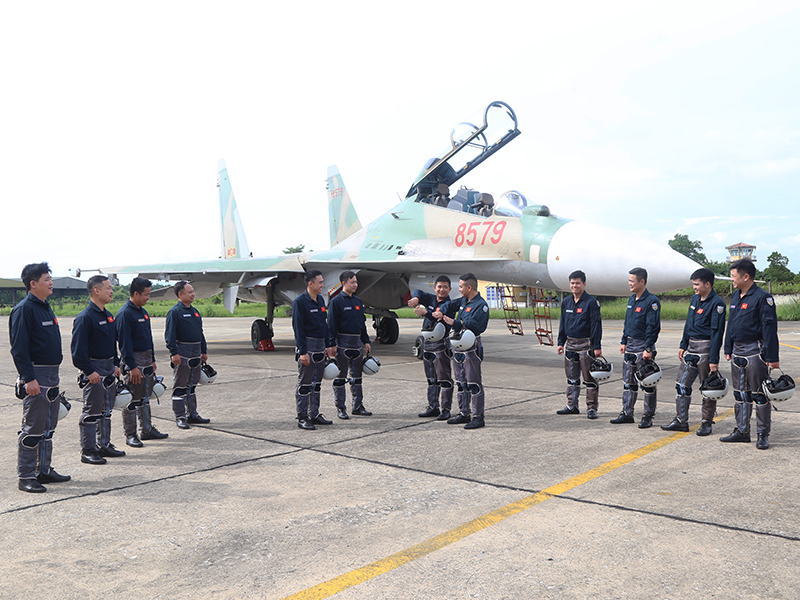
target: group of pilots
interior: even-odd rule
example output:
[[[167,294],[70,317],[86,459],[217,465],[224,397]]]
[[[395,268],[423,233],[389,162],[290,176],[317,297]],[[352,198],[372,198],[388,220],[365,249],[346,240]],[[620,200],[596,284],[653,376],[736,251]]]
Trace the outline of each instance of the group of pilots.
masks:
[[[111,441],[111,414],[119,397],[123,397],[122,417],[127,446],[143,447],[142,440],[158,440],[169,438],[152,424],[150,402],[156,385],[163,385],[155,373],[157,368],[149,313],[143,308],[150,298],[151,282],[139,276],[130,285],[130,297],[114,317],[105,307],[113,300],[113,286],[105,275],[90,277],[87,283],[90,299],[88,306],[74,319],[71,346],[72,363],[79,370],[78,383],[83,393],[83,407],[79,420],[81,462],[93,465],[105,464],[108,458],[125,456],[125,451],[116,448]],[[71,476],[59,474],[52,466],[52,438],[61,412],[69,411],[69,404],[59,389],[59,368],[63,359],[58,321],[46,299],[54,292],[51,271],[46,262],[25,265],[21,278],[29,294],[12,310],[9,322],[11,353],[18,372],[17,395],[23,402],[23,417],[18,439],[17,466],[20,490],[33,493],[46,492],[44,484],[69,481]],[[182,429],[190,428],[190,423],[210,423],[197,412],[196,387],[203,371],[208,372],[206,343],[200,314],[192,305],[195,291],[188,282],[182,281],[173,286],[178,300],[167,314],[165,337],[173,373],[172,404],[177,426]],[[137,416],[141,433],[137,435]]]
[[[756,270],[752,261],[745,258],[731,264],[731,278],[735,289],[730,302],[730,312],[726,331],[726,303],[714,290],[715,273],[704,267],[691,274],[693,293],[678,353],[681,362],[676,381],[676,412],[671,422],[660,426],[662,430],[688,432],[692,385],[698,379],[703,397],[701,421],[696,433],[699,437],[711,435],[717,401],[728,391],[728,381],[719,372],[721,350],[730,363],[736,425],[731,434],[719,438],[723,442],[751,442],[750,423],[754,405],[756,414],[757,449],[768,449],[771,426],[771,369],[780,369],[776,311],[773,297],[755,283]],[[628,300],[619,352],[623,355],[623,382],[622,411],[610,422],[614,424],[635,423],[634,410],[640,386],[644,395],[639,429],[652,427],[657,403],[657,383],[662,376],[656,361],[656,345],[660,331],[660,302],[647,288],[647,271],[640,267],[629,271],[628,283],[632,294]],[[569,275],[571,294],[562,301],[560,326],[557,347],[559,354],[564,354],[567,383],[567,405],[556,413],[561,415],[580,414],[578,402],[582,374],[586,390],[587,418],[597,419],[599,374],[610,374],[610,365],[603,356],[601,347],[602,327],[598,300],[585,292],[586,276],[581,270]],[[781,376],[780,386],[794,386],[789,377]],[[778,395],[792,391],[772,388]]]
[[[721,442],[751,442],[750,419],[755,404],[758,449],[768,449],[771,420],[771,402],[766,386],[772,369],[779,369],[776,307],[772,296],[755,283],[755,265],[747,258],[730,265],[734,289],[726,332],[726,303],[714,290],[714,272],[702,267],[690,275],[694,291],[680,345],[675,417],[662,430],[688,432],[692,386],[698,379],[703,396],[699,436],[711,435],[717,400],[727,392],[729,382],[719,374],[720,352],[730,361],[736,425],[731,434],[720,438]],[[96,275],[87,282],[91,302],[74,320],[71,352],[83,392],[83,407],[79,420],[82,462],[96,465],[126,454],[111,443],[111,416],[121,385],[131,393],[121,410],[127,446],[143,447],[142,441],[168,438],[153,425],[149,401],[159,384],[149,315],[144,307],[150,297],[151,281],[137,276],[130,285],[130,298],[114,317],[105,307],[113,298],[112,284],[105,276]],[[359,280],[352,270],[340,274],[341,289],[326,306],[322,293],[324,283],[321,271],[311,270],[304,275],[307,290],[295,299],[291,308],[298,372],[295,395],[298,427],[307,430],[333,423],[319,412],[322,380],[331,377],[338,419],[347,420],[346,387],[349,382],[352,399],[351,415],[372,416],[363,403],[362,374],[376,371],[380,364],[372,356],[363,303],[356,295]],[[18,440],[18,489],[34,493],[46,492],[44,484],[68,481],[71,476],[58,474],[52,467],[52,437],[65,399],[58,387],[62,353],[58,321],[47,301],[54,288],[48,263],[33,263],[24,268],[21,276],[29,295],[12,310],[9,322],[12,356],[19,375],[17,394],[23,401],[23,418]],[[485,427],[482,374],[483,348],[480,335],[488,328],[489,310],[473,273],[459,277],[459,297],[450,299],[452,281],[444,275],[435,279],[434,294],[415,289],[408,304],[423,321],[423,362],[427,386],[427,408],[419,415],[474,429]],[[580,270],[569,275],[570,294],[562,300],[557,352],[565,357],[567,405],[557,415],[579,414],[581,376],[586,390],[586,413],[589,420],[598,418],[598,383],[614,370],[601,351],[602,327],[599,302],[585,291],[586,275]],[[656,362],[661,306],[658,298],[647,290],[647,270],[637,267],[628,272],[630,292],[619,350],[623,357],[622,410],[611,424],[632,423],[640,386],[644,394],[639,429],[652,427],[657,403],[657,383],[662,374]],[[182,280],[173,287],[178,300],[167,314],[165,338],[173,371],[172,406],[178,429],[211,422],[198,414],[196,386],[210,370],[201,316],[193,304],[195,295],[191,284]],[[455,392],[459,411],[451,404]]]

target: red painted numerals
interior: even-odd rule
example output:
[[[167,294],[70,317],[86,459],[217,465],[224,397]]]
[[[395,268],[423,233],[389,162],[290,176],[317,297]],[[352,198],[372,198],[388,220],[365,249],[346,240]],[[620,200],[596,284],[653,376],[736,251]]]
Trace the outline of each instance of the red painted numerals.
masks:
[[[483,221],[479,222],[462,223],[458,226],[456,234],[454,238],[454,242],[457,247],[461,247],[466,244],[467,246],[481,245],[485,245],[488,239],[491,244],[496,244],[501,241],[507,222],[505,221]]]
[[[334,188],[331,192],[331,197],[334,198],[338,197],[343,196],[344,190],[340,187],[336,187],[338,188]]]

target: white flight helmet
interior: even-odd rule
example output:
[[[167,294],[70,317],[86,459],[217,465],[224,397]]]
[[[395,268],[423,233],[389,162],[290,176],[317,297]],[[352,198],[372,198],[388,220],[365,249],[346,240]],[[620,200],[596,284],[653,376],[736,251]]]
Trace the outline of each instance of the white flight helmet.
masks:
[[[217,376],[217,372],[208,363],[204,363],[201,367],[200,373],[199,384],[209,384],[214,382]]]
[[[133,401],[133,397],[131,391],[127,388],[123,382],[117,381],[116,387],[115,408],[121,409],[128,406]]]
[[[166,391],[166,387],[163,383],[163,376],[156,376],[154,382],[152,391],[156,398],[160,398]]]
[[[446,328],[443,323],[439,322],[435,326],[432,330],[423,330],[422,335],[425,340],[431,342],[437,342],[441,340],[445,337],[446,332]]]
[[[339,367],[336,362],[333,358],[329,358],[323,372],[323,378],[327,380],[331,380],[335,379],[338,375],[340,371]]]
[[[662,376],[662,371],[655,361],[651,360],[646,360],[635,370],[635,376],[640,385],[648,387],[656,385]]]
[[[58,396],[59,406],[58,419],[59,421],[63,419],[68,415],[71,408],[71,404],[66,398],[63,392]]]
[[[364,360],[363,367],[363,373],[368,375],[372,375],[377,374],[379,370],[381,365],[380,360],[370,354],[367,354]]]
[[[460,351],[464,351],[468,350],[474,346],[476,341],[476,336],[470,329],[465,329],[458,335],[451,336],[451,343],[453,348]]]
[[[589,370],[591,377],[598,381],[602,381],[610,378],[613,373],[613,364],[603,357],[595,357],[591,362]]]
[[[729,384],[728,379],[723,376],[718,370],[710,373],[706,379],[701,385],[699,389],[703,397],[712,400],[718,400],[724,397],[727,393],[729,389]]]
[[[774,380],[771,375],[762,384],[762,390],[764,394],[771,402],[778,401],[784,401],[789,399],[793,396],[795,389],[795,385],[794,381],[790,376],[785,374],[781,370],[781,376]]]

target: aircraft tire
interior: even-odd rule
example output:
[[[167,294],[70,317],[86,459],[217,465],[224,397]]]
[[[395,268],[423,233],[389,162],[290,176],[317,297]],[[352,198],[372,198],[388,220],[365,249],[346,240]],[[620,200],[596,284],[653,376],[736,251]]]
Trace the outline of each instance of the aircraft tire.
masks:
[[[260,342],[271,338],[269,327],[264,319],[256,319],[251,326],[251,339],[254,350],[258,350]]]
[[[399,335],[399,325],[396,319],[389,317],[382,317],[379,322],[377,330],[378,338],[382,344],[394,344],[398,341]]]
[[[423,358],[423,345],[424,339],[420,334],[416,339],[412,348],[412,355],[421,361]]]

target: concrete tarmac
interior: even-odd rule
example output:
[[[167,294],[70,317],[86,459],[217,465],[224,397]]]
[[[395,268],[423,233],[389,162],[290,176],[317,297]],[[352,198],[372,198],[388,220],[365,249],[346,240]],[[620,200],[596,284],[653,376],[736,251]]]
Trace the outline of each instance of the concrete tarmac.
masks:
[[[583,393],[580,415],[555,415],[565,404],[563,358],[535,340],[532,322],[523,322],[526,336],[510,336],[503,321],[493,320],[483,339],[485,349],[486,427],[472,431],[416,415],[426,407],[422,363],[410,354],[421,321],[403,320],[398,344],[373,347],[383,366],[377,375],[364,378],[365,404],[374,416],[337,420],[329,382],[323,385],[322,412],[335,423],[309,432],[296,427],[294,397],[296,376],[290,320],[276,321],[276,352],[254,352],[249,340],[251,318],[205,319],[210,363],[220,372],[216,383],[198,388],[199,411],[212,422],[183,432],[175,427],[169,397],[152,406],[156,425],[171,436],[138,449],[126,447],[119,412],[114,413],[112,441],[128,454],[99,467],[81,464],[77,421],[82,406],[69,353],[72,318],[62,318],[62,387],[73,402],[72,414],[60,422],[54,437],[53,467],[73,480],[49,485],[45,495],[17,491],[16,444],[22,405],[13,395],[15,372],[5,335],[0,340],[0,410],[0,498],[0,599],[213,598],[467,599],[574,598],[677,599],[697,598],[796,599],[800,588],[800,460],[800,395],[777,406],[768,451],[757,451],[753,443],[722,444],[718,438],[734,429],[732,392],[720,403],[713,435],[703,438],[693,434],[700,417],[700,392],[693,393],[690,434],[661,431],[675,413],[674,386],[683,322],[665,322],[658,346],[663,377],[654,428],[609,424],[621,409],[621,322],[605,322],[604,353],[615,365],[615,375],[601,386],[599,419],[587,420]],[[800,380],[800,323],[780,323],[781,365]],[[163,338],[164,319],[153,319],[159,373],[170,378]]]

